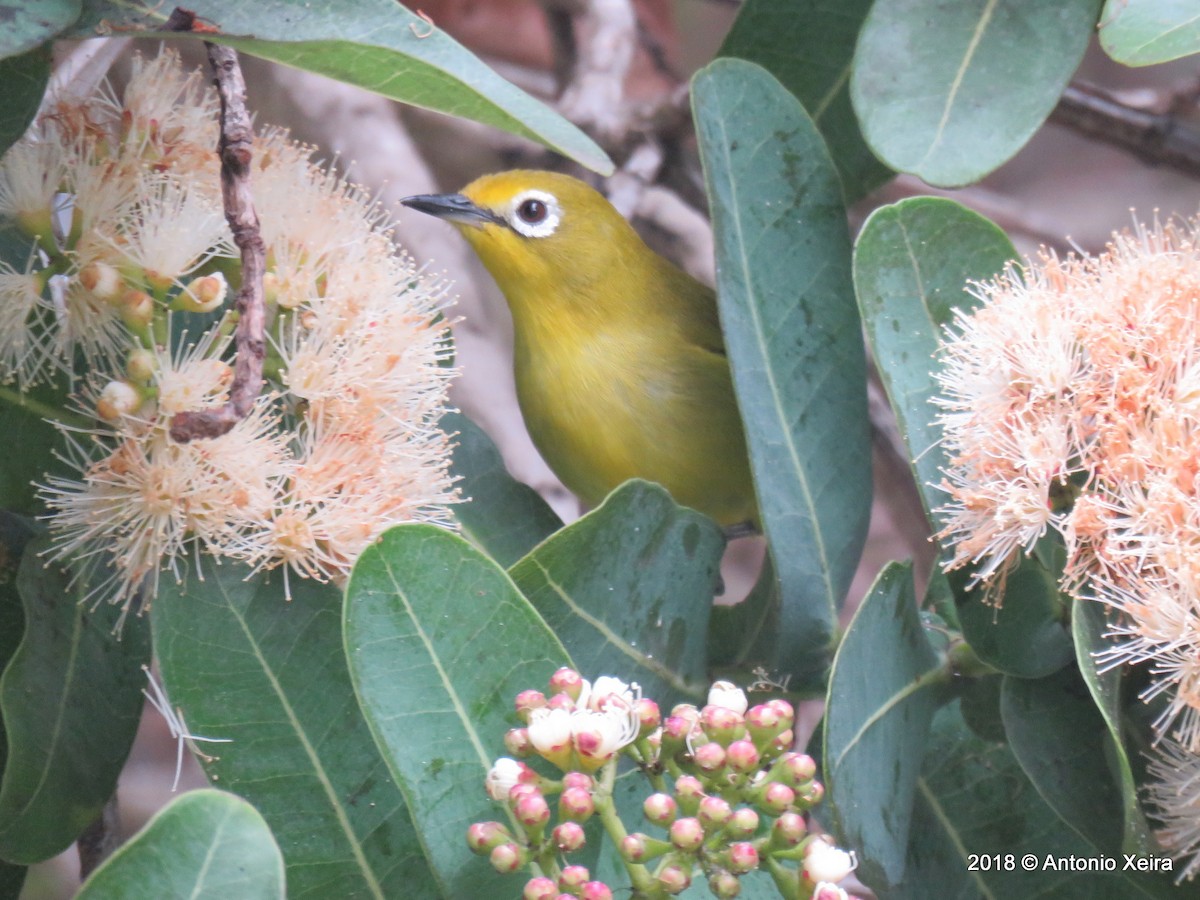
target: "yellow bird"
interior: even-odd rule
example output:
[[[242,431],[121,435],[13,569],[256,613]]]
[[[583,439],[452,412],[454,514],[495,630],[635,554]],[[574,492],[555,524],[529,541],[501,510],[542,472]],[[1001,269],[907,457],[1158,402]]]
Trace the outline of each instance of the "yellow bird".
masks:
[[[566,487],[593,507],[623,481],[635,477],[658,482],[680,503],[706,513],[726,527],[757,522],[757,511],[746,446],[723,343],[714,292],[648,248],[632,227],[600,193],[574,177],[543,171],[515,170],[481,177],[456,194],[412,195],[401,203],[454,224],[479,256],[507,299],[514,325],[515,377],[520,407],[534,444]]]

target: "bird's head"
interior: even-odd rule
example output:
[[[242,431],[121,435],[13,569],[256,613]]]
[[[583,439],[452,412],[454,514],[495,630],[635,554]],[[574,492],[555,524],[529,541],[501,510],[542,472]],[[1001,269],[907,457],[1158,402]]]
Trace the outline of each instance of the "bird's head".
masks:
[[[545,279],[560,284],[585,275],[590,268],[600,273],[610,265],[607,261],[627,251],[634,253],[645,246],[626,221],[599,192],[578,179],[562,174],[531,170],[514,170],[480,177],[455,194],[414,195],[400,201],[406,206],[450,222],[460,230],[506,294],[521,286],[536,286]]]

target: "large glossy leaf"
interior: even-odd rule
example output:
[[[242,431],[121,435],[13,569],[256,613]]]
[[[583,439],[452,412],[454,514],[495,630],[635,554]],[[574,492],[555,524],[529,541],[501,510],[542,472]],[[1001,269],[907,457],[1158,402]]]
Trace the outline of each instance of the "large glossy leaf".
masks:
[[[621,486],[595,510],[553,536],[511,568],[510,575],[588,677],[608,674],[639,683],[646,694],[665,707],[682,700],[702,703],[707,694],[706,641],[709,618],[724,542],[720,529],[707,517],[675,504],[662,487],[636,479]]]
[[[921,627],[913,588],[911,564],[891,563],[881,573],[857,611],[839,649],[830,678],[824,725],[824,769],[830,810],[842,844],[856,848],[862,857],[859,877],[872,886],[895,884],[903,879],[910,834],[911,810],[928,728],[938,703],[938,691],[949,681]]]
[[[857,37],[872,0],[798,0],[784,4],[774,0],[745,0],[717,55],[745,59],[765,67],[801,101],[824,137],[840,175],[847,203],[853,202],[888,179],[894,173],[876,158],[864,141],[849,96],[849,79]]]
[[[456,436],[451,471],[466,502],[454,506],[454,513],[464,535],[504,567],[511,565],[562,526],[561,520],[535,490],[509,476],[499,451],[481,428],[461,413],[451,412],[443,416],[439,428]]]
[[[484,778],[494,759],[504,755],[504,732],[516,724],[512,703],[520,690],[543,688],[552,672],[569,661],[565,650],[500,567],[461,538],[433,526],[407,525],[390,529],[358,559],[347,587],[344,611],[345,648],[356,692],[372,731],[408,801],[442,898],[508,896],[515,889],[485,862],[463,851],[466,831],[471,822],[496,819],[502,811],[484,794]]]
[[[252,4],[236,0],[196,0],[187,5],[206,27],[197,37],[226,44],[246,53],[348,82],[405,103],[474,120],[535,140],[605,175],[612,171],[612,163],[595,143],[566,120],[503,79],[445,33],[393,0],[357,0],[353,3],[264,0]],[[172,5],[129,4],[115,0],[85,0],[83,18],[71,34],[90,38],[98,28],[130,34],[161,29],[172,10]]]
[[[183,794],[161,810],[127,843],[122,846],[90,876],[77,895],[77,900],[127,900],[132,897],[186,898],[192,900],[281,900],[286,897],[283,858],[263,817],[245,801],[227,792],[205,789]]]
[[[0,858],[25,864],[40,861],[63,851],[98,814],[112,795],[139,723],[145,677],[141,669],[151,656],[145,620],[131,615],[117,634],[122,612],[116,606],[81,604],[83,587],[71,584],[68,572],[38,555],[48,547],[43,539],[26,545],[16,584],[22,601],[25,627],[21,643],[0,679],[0,704],[8,745],[7,760],[0,786]]]
[[[4,91],[0,98],[0,156],[22,136],[34,118],[48,82],[51,68],[50,44],[32,49],[17,56],[10,56],[0,59],[0,84],[4,84]]]
[[[1049,115],[1085,52],[1102,0],[956,0],[876,0],[861,31],[851,81],[851,97],[868,143],[883,161],[900,171],[913,173],[935,185],[958,186],[977,180],[1013,156]]]
[[[934,718],[922,765],[910,831],[912,836],[904,882],[887,887],[872,885],[890,900],[925,900],[934,895],[940,900],[986,898],[1039,897],[1060,900],[1120,900],[1157,896],[1154,880],[1123,872],[1124,858],[1110,858],[1112,871],[1086,871],[1073,867],[1072,860],[1102,860],[1097,851],[1062,822],[1040,797],[1005,744],[982,739],[965,726],[956,702],[940,709]]]
[[[873,356],[904,438],[923,503],[937,529],[946,524],[931,512],[946,501],[946,494],[937,488],[947,462],[933,400],[939,390],[933,374],[938,367],[937,352],[941,338],[956,309],[970,311],[980,302],[964,289],[969,281],[994,277],[1017,255],[1012,243],[998,227],[985,218],[949,199],[920,197],[876,209],[866,221],[857,239],[854,252],[854,281],[860,311]]]
[[[740,408],[745,422],[763,524],[771,544],[782,597],[777,657],[782,670],[803,674],[824,670],[828,663],[837,613],[860,557],[870,507],[871,475],[865,380],[865,357],[851,283],[850,248],[838,177],[817,129],[793,95],[759,65],[727,58],[702,69],[693,80],[692,100],[715,231],[720,312]]]
[[[1114,767],[1123,810],[1124,833],[1122,840],[1122,851],[1147,856],[1159,847],[1151,833],[1138,799],[1137,787],[1129,754],[1126,749],[1121,726],[1121,667],[1100,672],[1093,656],[1111,645],[1103,636],[1108,631],[1104,607],[1097,602],[1075,599],[1072,611],[1072,625],[1079,671],[1104,722],[1110,741],[1109,764]]]
[[[1101,17],[1099,33],[1101,45],[1112,58],[1129,66],[1140,66],[1161,63],[1200,52],[1200,9],[1193,0],[1107,0]]]
[[[15,385],[0,384],[0,433],[21,434],[21,439],[0,455],[0,508],[27,514],[42,511],[36,497],[36,482],[43,480],[47,468],[62,472],[64,465],[51,454],[61,441],[59,433],[46,419],[56,416],[66,402],[66,388],[44,384],[25,392],[19,391]]]
[[[201,760],[211,780],[251,801],[269,824],[285,857],[290,898],[388,898],[401,896],[424,900],[436,895],[401,794],[381,758],[355,699],[344,655],[340,623],[340,591],[293,575],[289,601],[279,572],[269,583],[260,576],[247,581],[244,568],[228,564],[206,570],[204,582],[193,580],[186,589],[164,584],[151,612],[156,651],[170,704],[181,711],[187,729],[195,735],[229,739],[230,743],[196,745],[216,758]]]
[[[79,18],[81,10],[81,0],[23,0],[18,3],[7,3],[2,6],[4,27],[0,31],[0,57],[14,57],[49,41]],[[9,82],[3,82],[7,93]]]
[[[31,522],[0,509],[0,672],[5,668],[19,646],[24,630],[24,617],[20,595],[17,588],[17,574],[24,549],[36,532]],[[25,878],[26,866],[0,861],[0,897],[17,897]],[[3,717],[0,715],[0,775],[4,771],[7,753],[7,745]]]

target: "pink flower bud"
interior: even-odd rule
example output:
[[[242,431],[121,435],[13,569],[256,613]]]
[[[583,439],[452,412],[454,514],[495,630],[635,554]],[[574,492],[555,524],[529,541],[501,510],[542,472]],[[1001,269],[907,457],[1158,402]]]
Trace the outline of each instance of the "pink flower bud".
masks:
[[[684,867],[677,865],[670,865],[663,868],[658,874],[658,882],[667,895],[675,895],[681,893],[689,887],[691,883],[690,873]]]
[[[626,862],[637,863],[648,858],[647,847],[647,836],[637,832],[626,835],[621,841],[619,851],[621,856]]]
[[[742,739],[732,742],[728,747],[726,753],[726,761],[730,769],[740,774],[750,773],[758,769],[761,760],[758,750],[751,740]]]
[[[813,781],[798,795],[798,802],[806,808],[811,808],[819,804],[823,798],[824,794],[824,788],[822,783]]]
[[[850,900],[850,895],[843,889],[835,885],[825,882],[817,883],[810,900]]]
[[[562,709],[571,713],[575,708],[575,700],[569,695],[563,692],[560,692],[553,695],[548,699],[547,704],[548,708],[553,709]]]
[[[514,814],[519,822],[530,832],[540,832],[549,821],[551,812],[544,797],[538,792],[521,796],[513,805]]]
[[[763,789],[759,806],[765,811],[773,815],[778,815],[792,808],[796,798],[795,791],[786,785],[779,782],[770,782]]]
[[[595,785],[595,781],[593,777],[585,773],[576,771],[565,772],[562,781],[564,788],[580,788],[590,791],[594,790]]]
[[[646,798],[643,803],[643,812],[647,820],[657,825],[665,827],[671,824],[678,817],[678,805],[672,796],[661,793],[655,793]]]
[[[541,791],[536,785],[526,782],[521,782],[511,788],[508,793],[507,801],[510,807],[514,807],[521,798],[532,795],[541,795]]]
[[[724,767],[726,755],[724,747],[715,741],[704,744],[696,749],[693,755],[693,761],[700,770],[706,774],[713,774],[720,771]]]
[[[779,716],[782,727],[789,729],[794,725],[795,717],[795,711],[791,704],[779,698],[768,701],[768,705],[772,707]]]
[[[522,900],[555,900],[559,893],[557,885],[554,880],[544,876],[538,876],[529,880],[526,884],[522,894]]]
[[[789,751],[793,748],[795,741],[794,732],[789,728],[781,732],[770,742],[769,749],[774,754],[778,754]]]
[[[492,849],[498,845],[512,840],[512,835],[504,825],[498,822],[490,821],[473,823],[468,829],[467,836],[467,843],[472,852],[481,855],[490,853]]]
[[[731,872],[735,874],[744,874],[757,868],[759,864],[759,855],[755,846],[748,842],[735,842],[730,844],[728,849],[730,862],[729,867]]]
[[[587,821],[595,812],[595,802],[591,791],[578,787],[567,787],[562,792],[559,799],[559,815],[561,819],[577,822]]]
[[[779,713],[774,708],[767,704],[761,704],[753,707],[746,713],[745,720],[746,726],[750,734],[755,740],[764,741],[773,737],[781,728]]]
[[[613,900],[613,894],[610,888],[602,882],[598,881],[591,881],[584,884],[581,889],[579,895],[580,900]]]
[[[489,857],[490,864],[499,872],[505,874],[518,871],[527,861],[527,854],[521,847],[514,843],[508,842],[497,845],[492,850]]]
[[[573,701],[578,699],[582,691],[585,681],[578,672],[568,667],[562,667],[553,674],[549,681],[549,685],[551,693],[563,693],[568,695]]]
[[[590,873],[586,866],[579,865],[569,865],[563,868],[558,880],[560,890],[573,893],[590,880]]]
[[[734,811],[726,828],[726,834],[733,839],[744,839],[753,836],[758,830],[760,818],[756,811],[748,807],[740,807]]]
[[[733,811],[729,803],[722,798],[714,795],[704,797],[700,802],[697,816],[707,832],[714,832],[727,824],[732,817]]]
[[[710,890],[718,900],[732,900],[740,895],[741,889],[741,884],[738,878],[729,872],[725,871],[716,871],[710,877],[708,882]]]
[[[662,725],[662,716],[658,705],[652,700],[643,698],[638,700],[635,705],[636,714],[639,722],[639,736],[644,737]]]
[[[514,757],[526,757],[534,751],[526,728],[515,728],[509,730],[504,737],[505,749]]]
[[[776,767],[785,782],[793,787],[797,787],[811,780],[815,776],[817,767],[814,759],[805,753],[790,752],[783,755]]]
[[[674,787],[675,796],[681,810],[690,815],[694,814],[698,810],[699,802],[705,795],[702,783],[695,776],[685,775],[677,778]]]
[[[807,835],[807,827],[802,816],[794,812],[784,812],[775,821],[772,826],[772,842],[781,847],[794,847]]]
[[[552,838],[555,846],[564,853],[574,852],[582,848],[586,842],[585,832],[582,826],[576,822],[569,821],[560,823],[552,830]]]
[[[704,832],[700,822],[697,818],[686,817],[678,819],[670,825],[668,836],[671,844],[678,849],[687,852],[694,851],[700,847],[704,839]]]
[[[732,741],[746,735],[746,729],[742,716],[732,710],[718,706],[707,706],[702,710],[701,719],[701,725],[708,737],[723,746],[728,746]]]

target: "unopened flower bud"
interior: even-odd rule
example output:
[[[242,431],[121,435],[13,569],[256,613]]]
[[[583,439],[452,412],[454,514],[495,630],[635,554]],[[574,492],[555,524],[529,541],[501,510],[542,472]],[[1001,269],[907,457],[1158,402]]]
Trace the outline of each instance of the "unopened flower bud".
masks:
[[[820,782],[812,781],[798,794],[797,803],[807,809],[819,805],[824,795],[824,787]]]
[[[568,667],[562,667],[553,674],[549,681],[549,685],[551,693],[566,693],[573,701],[579,699],[585,682],[580,673]]]
[[[784,727],[781,723],[779,714],[776,709],[768,704],[760,704],[749,709],[745,715],[745,723],[749,733],[753,739],[762,743],[771,739]]]
[[[712,833],[726,825],[733,815],[733,811],[729,803],[719,796],[705,796],[700,802],[697,817],[703,826],[706,832]]]
[[[760,818],[757,812],[749,807],[738,807],[733,813],[726,827],[725,832],[732,839],[744,839],[752,837],[758,830]]]
[[[514,705],[517,715],[523,723],[528,724],[530,720],[531,714],[534,710],[544,708],[547,704],[547,700],[544,694],[535,690],[527,690],[519,692],[514,701]]]
[[[524,728],[516,728],[508,730],[504,737],[505,748],[514,757],[525,757],[533,753],[534,749],[528,735],[528,730]]]
[[[142,396],[135,386],[125,381],[110,381],[101,391],[96,403],[96,413],[99,418],[108,422],[115,422],[124,416],[131,415],[141,406]]]
[[[667,865],[658,874],[658,881],[664,892],[671,896],[681,893],[689,887],[691,883],[690,873],[687,869],[679,865]]]
[[[591,791],[581,787],[568,787],[563,789],[559,799],[559,815],[561,819],[577,822],[587,821],[595,812],[595,801]]]
[[[772,700],[768,701],[768,705],[774,709],[779,716],[780,722],[783,728],[791,729],[794,724],[795,718],[795,712],[794,708],[791,704],[784,700],[776,698]]]
[[[732,710],[721,706],[709,705],[702,710],[701,717],[701,725],[709,739],[724,746],[745,735],[746,731],[743,718],[740,714]]]
[[[93,261],[82,268],[79,272],[78,278],[81,285],[98,299],[105,300],[114,300],[119,294],[124,285],[123,280],[118,270],[112,266],[101,261]]]
[[[551,812],[544,796],[539,792],[522,795],[513,805],[514,814],[519,822],[531,833],[539,833],[549,821]]]
[[[547,707],[550,709],[560,709],[569,712],[575,711],[576,705],[575,700],[567,694],[563,692],[558,692],[549,697],[547,701]]]
[[[674,756],[686,749],[688,737],[692,730],[694,724],[684,717],[676,716],[669,716],[663,721],[662,728],[661,745],[666,753],[670,756]]]
[[[754,844],[747,842],[735,842],[730,844],[728,850],[730,871],[735,874],[744,874],[757,868],[759,864],[759,854]]]
[[[777,755],[789,751],[793,748],[795,742],[795,738],[793,730],[788,728],[778,734],[770,743],[768,748],[770,755]]]
[[[612,891],[605,883],[598,881],[591,881],[584,884],[581,888],[579,894],[579,900],[613,900],[613,895]]]
[[[643,698],[636,701],[635,708],[639,723],[639,736],[644,737],[662,725],[662,715],[657,703],[649,699]]]
[[[528,853],[514,842],[507,842],[498,845],[492,849],[489,858],[491,865],[499,872],[505,874],[515,872],[524,866],[528,860]]]
[[[575,771],[570,771],[563,774],[562,782],[564,789],[569,788],[580,788],[591,792],[595,787],[595,779],[590,775],[586,773]]]
[[[728,709],[740,716],[746,712],[748,703],[745,693],[732,682],[722,680],[713,683],[708,694],[707,705]]]
[[[216,309],[224,303],[228,287],[225,277],[221,272],[197,277],[187,284],[174,303],[176,307],[186,312],[207,313]]]
[[[150,383],[158,372],[157,360],[152,352],[143,348],[138,348],[133,350],[127,355],[125,369],[127,377],[133,382],[144,385]]]
[[[557,885],[554,880],[544,876],[537,876],[529,880],[526,884],[522,894],[522,900],[555,900],[559,893]]]
[[[803,875],[812,883],[827,882],[835,884],[848,876],[857,867],[857,861],[854,853],[843,850],[837,847],[823,837],[815,837],[805,849],[802,866]]]
[[[718,772],[724,767],[726,755],[725,750],[720,744],[715,741],[704,744],[696,749],[693,755],[694,764],[705,774],[712,774]]]
[[[153,298],[145,292],[136,290],[127,290],[119,294],[116,300],[120,315],[125,324],[136,331],[146,328],[153,320],[155,309],[155,304]]]
[[[493,821],[473,823],[468,829],[467,836],[467,842],[470,849],[478,855],[488,854],[498,845],[512,840],[512,836],[508,829],[501,823]]]
[[[816,774],[816,763],[810,755],[793,751],[783,754],[773,767],[773,774],[792,787],[800,787],[810,781]]]
[[[730,872],[721,870],[713,873],[710,877],[708,883],[710,891],[719,900],[732,900],[740,895],[741,889],[740,880]]]
[[[560,890],[573,893],[590,880],[590,873],[586,866],[579,865],[569,865],[563,868],[558,880]]]
[[[674,786],[674,793],[681,810],[688,815],[694,815],[698,809],[700,801],[705,795],[703,785],[698,778],[688,775],[678,777]]]
[[[678,805],[674,798],[667,794],[661,793],[655,793],[646,798],[643,803],[643,812],[647,820],[657,825],[665,827],[671,824],[678,816]]]
[[[621,856],[626,862],[635,863],[641,862],[649,858],[647,844],[648,836],[637,832],[626,835],[622,840],[618,849]]]
[[[794,790],[786,785],[779,782],[768,782],[762,790],[759,806],[769,814],[778,815],[790,809],[795,802],[796,796]]]
[[[760,755],[752,740],[743,739],[732,742],[726,750],[726,762],[730,769],[740,774],[746,774],[757,770],[760,764]]]
[[[569,853],[574,852],[582,848],[586,842],[584,829],[578,822],[568,821],[559,823],[552,831],[552,839],[555,846],[563,853]]]
[[[670,825],[668,836],[671,844],[678,849],[687,852],[694,851],[700,847],[704,839],[703,827],[698,819],[690,817],[678,819]]]
[[[527,773],[534,774],[525,764],[508,757],[501,757],[496,760],[485,778],[485,788],[490,798],[497,801],[504,801],[508,799],[511,788],[528,777]]]
[[[782,848],[793,847],[799,844],[807,834],[807,827],[802,816],[794,812],[784,812],[775,821],[772,826],[771,841],[773,845]]]
[[[820,882],[816,886],[810,900],[850,900],[850,895],[842,888],[836,885],[825,882]]]

